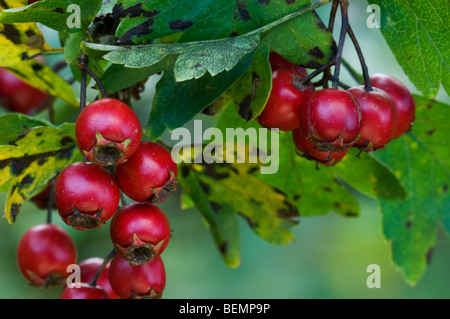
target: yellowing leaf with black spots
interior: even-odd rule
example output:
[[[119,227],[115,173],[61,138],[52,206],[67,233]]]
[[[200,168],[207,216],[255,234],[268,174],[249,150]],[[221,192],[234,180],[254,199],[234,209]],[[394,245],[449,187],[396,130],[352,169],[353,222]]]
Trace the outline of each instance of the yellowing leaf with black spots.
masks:
[[[75,106],[78,104],[76,97],[69,84],[60,77],[49,67],[33,59],[29,60],[26,59],[41,52],[56,51],[46,43],[41,32],[34,23],[4,24],[0,24],[0,67],[4,68],[13,73],[25,82],[36,88],[49,94],[60,98]],[[21,7],[24,5],[23,1],[11,0],[0,1],[0,9]]]
[[[74,124],[65,124],[60,127],[56,127],[38,126],[24,131],[17,135],[17,137],[6,145],[0,145],[0,185],[3,191],[9,183],[9,187],[4,216],[10,223],[14,222],[21,206],[24,201],[35,195],[46,186],[48,182],[56,176],[63,169],[68,165],[74,162],[82,160],[82,157],[76,146],[74,135]],[[27,121],[32,118],[26,118]]]
[[[217,246],[227,264],[232,267],[236,267],[240,263],[239,254],[239,243],[237,239],[237,233],[236,214],[244,218],[255,233],[261,238],[274,245],[282,245],[289,244],[294,238],[291,229],[298,224],[299,213],[297,209],[283,193],[258,179],[255,175],[263,164],[259,162],[249,163],[248,159],[253,158],[256,151],[255,147],[238,144],[226,152],[227,146],[222,144],[222,152],[218,151],[211,157],[205,156],[205,147],[194,146],[191,158],[186,150],[182,157],[186,163],[181,164],[179,179],[180,185],[196,205],[209,225]],[[228,155],[227,162],[219,163],[211,159],[219,160],[223,159],[224,152]]]

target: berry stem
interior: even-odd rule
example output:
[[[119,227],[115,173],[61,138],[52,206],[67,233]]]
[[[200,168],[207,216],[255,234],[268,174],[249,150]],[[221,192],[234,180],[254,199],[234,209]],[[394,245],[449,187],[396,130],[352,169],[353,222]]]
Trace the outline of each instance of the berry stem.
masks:
[[[86,100],[87,80],[87,75],[86,70],[83,65],[88,58],[85,54],[86,53],[82,53],[82,54],[78,62],[79,62],[78,68],[81,72],[81,79],[80,100],[80,113],[86,106]]]
[[[103,270],[106,266],[116,254],[116,250],[114,247],[113,249],[104,260],[102,264],[97,270],[90,282],[88,284],[93,287],[96,286],[97,281],[99,277]]]
[[[328,25],[328,29],[331,34],[333,33],[336,15],[338,6],[339,6],[339,0],[333,0],[332,7],[330,13],[329,21]],[[331,77],[331,69],[329,68],[324,71],[322,79],[322,86],[325,88],[329,87],[328,86],[328,82]]]
[[[47,224],[51,224],[52,222],[52,213],[55,197],[54,198],[55,186],[55,180],[53,180],[49,183],[51,183],[49,195],[47,203],[47,217],[46,222]]]
[[[97,85],[103,98],[107,97],[107,94],[102,82],[101,81],[97,75],[90,69],[88,65],[89,63],[89,57],[84,53],[82,53],[82,55],[79,61],[78,69],[82,71],[82,75],[83,75],[83,71],[93,78]]]
[[[334,65],[336,61],[337,60],[333,59],[326,64],[317,69],[306,76],[305,78],[301,79],[300,83],[306,83],[321,73],[328,69],[333,65]]]
[[[349,25],[347,29],[347,34],[348,34],[352,41],[360,61],[364,79],[365,87],[365,91],[371,91],[372,89],[371,80],[370,82],[370,77],[367,65],[364,58],[361,48],[352,29]]]
[[[348,5],[349,5],[347,0],[339,0],[340,2],[342,21],[341,29],[338,47],[336,58],[335,68],[333,78],[333,82],[332,87],[336,89],[338,88],[339,79],[340,73],[340,69],[342,58],[343,49],[347,32],[349,26],[348,13]]]

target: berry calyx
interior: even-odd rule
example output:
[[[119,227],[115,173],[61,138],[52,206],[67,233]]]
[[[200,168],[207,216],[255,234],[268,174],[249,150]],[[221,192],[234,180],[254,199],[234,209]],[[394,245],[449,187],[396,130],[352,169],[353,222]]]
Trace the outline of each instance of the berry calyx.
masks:
[[[71,274],[66,271],[68,266],[76,263],[77,253],[75,243],[68,233],[62,228],[56,225],[48,224],[40,224],[34,226],[27,230],[20,240],[17,249],[17,258],[19,267],[24,277],[34,286],[47,287],[64,286],[66,278]]]
[[[370,79],[372,86],[380,89],[386,92],[393,100],[396,109],[397,119],[397,123],[393,138],[398,138],[403,134],[411,130],[413,124],[415,119],[415,112],[416,108],[414,99],[411,93],[403,83],[397,79],[389,75],[380,73],[370,76]]]
[[[59,175],[56,181],[55,188],[55,200],[60,216],[67,225],[79,230],[93,229],[101,227],[114,214],[118,207],[120,199],[120,191],[113,176],[104,169],[91,163],[78,162],[70,165],[63,170]]]
[[[80,277],[81,282],[86,283],[90,283],[97,271],[102,265],[105,259],[96,257],[92,257],[84,260],[79,263],[80,271]],[[112,288],[109,281],[109,277],[108,273],[109,273],[110,262],[105,265],[105,266],[101,272],[97,280],[96,285],[104,289],[107,293],[110,299],[120,299],[115,293]]]
[[[178,171],[178,166],[172,159],[171,153],[163,147],[156,143],[152,142],[141,142],[140,146],[128,161],[116,167],[115,176],[120,189],[130,198],[138,202],[150,201],[159,203],[164,201],[176,188]]]
[[[290,131],[298,128],[300,124],[299,119],[299,113],[302,103],[313,91],[312,87],[302,85],[300,82],[303,77],[299,72],[292,69],[279,69],[273,72],[272,87],[270,95],[264,109],[258,117],[257,120],[261,125],[267,128],[278,128],[283,131]]]
[[[290,62],[277,53],[272,51],[269,55],[269,62],[273,71],[280,69],[291,69],[296,71],[299,72],[301,77],[306,77],[308,73],[307,74],[307,70],[303,67],[299,65],[294,64]]]
[[[318,150],[323,151],[332,151],[341,150],[353,145],[357,139],[359,135],[361,120],[361,110],[358,102],[352,94],[346,91],[332,88],[327,88],[311,93],[307,99],[300,113],[300,127],[307,138],[313,142]]]
[[[153,260],[145,264],[138,266],[131,266],[127,259],[126,259],[120,254],[116,254],[112,259],[109,273],[109,277],[112,288],[121,299],[156,299],[161,297],[166,283],[166,275],[164,265],[160,256],[156,256]]]
[[[107,292],[103,288],[99,286],[91,286],[86,283],[79,283],[80,287],[70,286],[66,286],[63,290],[61,294],[60,299],[110,299]]]
[[[371,91],[365,91],[364,86],[362,85],[348,89],[349,92],[353,94],[360,104],[362,117],[361,122],[360,136],[354,145],[368,152],[384,148],[393,138],[396,129],[397,119],[396,110],[392,98],[385,92],[375,87],[373,87]]]
[[[337,151],[325,151],[325,152],[318,150],[314,144],[310,141],[307,138],[304,134],[301,129],[295,129],[292,133],[295,146],[300,156],[304,157],[309,160],[318,162],[326,166],[332,166],[341,161],[343,157],[348,153],[348,149]]]
[[[110,98],[104,98],[93,102],[86,107],[78,116],[75,127],[75,131],[77,144],[81,152],[88,160],[102,166],[118,165],[127,160],[136,150],[139,146],[141,138],[142,130],[138,117],[128,105],[118,100]]]
[[[120,208],[111,220],[110,233],[112,241],[119,252],[134,266],[145,264],[164,251],[168,244],[170,239],[171,231],[168,219],[162,210],[158,207],[149,203],[131,203]]]

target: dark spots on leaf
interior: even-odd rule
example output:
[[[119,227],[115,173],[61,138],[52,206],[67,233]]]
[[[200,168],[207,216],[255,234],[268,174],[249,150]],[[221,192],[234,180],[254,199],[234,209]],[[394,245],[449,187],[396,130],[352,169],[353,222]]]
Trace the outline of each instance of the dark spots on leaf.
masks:
[[[285,0],[285,2],[289,5],[295,3],[295,0]]]
[[[266,4],[266,5],[270,3],[270,0],[258,0],[258,3],[265,4]]]
[[[37,132],[39,133],[36,133],[37,138],[38,137],[42,136],[42,132]]]
[[[259,167],[257,166],[251,166],[247,171],[247,173],[252,175],[257,173],[259,171]]]
[[[447,192],[449,187],[448,184],[444,184],[446,185],[443,185],[442,190],[444,193]]]
[[[185,178],[189,175],[190,171],[188,167],[184,165],[182,166],[181,167],[181,174],[183,178]]]
[[[40,158],[39,160],[38,158],[37,164],[40,166],[44,165],[47,161],[45,158]]]
[[[405,225],[407,229],[411,229],[413,223],[411,222],[413,221],[407,221],[405,224]]]
[[[63,14],[66,12],[61,8],[54,8],[56,9],[52,10],[52,12],[61,13],[59,14]]]
[[[201,67],[202,65],[199,63],[198,63],[194,65],[194,68],[197,69]]]
[[[70,159],[72,155],[72,152],[75,147],[76,146],[72,146],[67,148],[61,149],[61,150],[57,152],[59,159]]]
[[[224,241],[220,246],[219,248],[221,253],[223,254],[227,253],[228,249],[228,241]]]
[[[432,104],[427,104],[426,107],[428,109],[432,109]]]
[[[286,200],[285,199],[283,203],[285,207],[281,208],[277,210],[277,216],[282,219],[288,220],[292,220],[291,219],[299,216],[299,213],[295,205]]]
[[[250,110],[252,98],[251,94],[247,94],[244,98],[239,104],[239,113],[241,117],[247,121],[248,121],[251,119],[252,115],[251,108]]]
[[[139,17],[144,16],[142,17],[152,18],[159,14],[160,12],[156,10],[151,11],[145,10],[142,7],[142,3],[138,3],[138,4],[129,7],[125,9],[123,8],[123,4],[119,4],[114,6],[112,14],[113,19],[117,20],[123,18],[127,17],[131,18],[135,17]]]
[[[63,147],[73,142],[73,139],[71,137],[67,136],[66,136],[62,138],[60,142],[60,143]]]
[[[28,36],[26,37],[31,37],[37,34],[33,31],[35,30],[30,29],[28,30],[24,33]]]
[[[2,169],[8,165],[12,162],[12,159],[4,159],[6,160],[1,160],[0,163],[0,169]]]
[[[332,188],[325,186],[321,188],[326,192],[332,192]]]
[[[145,35],[151,34],[153,31],[152,27],[154,22],[153,18],[148,20],[140,24],[136,27],[131,29],[128,31],[118,39],[118,43],[123,44],[130,44],[134,43],[133,39],[144,36]]]
[[[433,248],[430,248],[426,254],[426,259],[428,266],[431,262],[431,260],[434,250]]]
[[[235,31],[233,31],[230,35],[230,37],[233,37],[238,36],[238,33]]]
[[[38,64],[34,64],[33,63],[32,68],[35,72],[38,72],[44,68],[42,65]]]
[[[207,184],[201,181],[199,181],[200,186],[205,194],[209,194],[210,190],[210,186]]]
[[[218,172],[214,166],[215,165],[206,165],[205,170],[205,174],[217,180],[225,179],[230,177],[230,173],[226,171],[224,172]]]
[[[34,178],[29,174],[28,174],[20,181],[19,186],[20,188],[21,186],[21,188],[26,186],[32,183],[35,179],[36,178]]]
[[[24,61],[29,60],[30,58],[27,52],[23,52],[21,55],[21,60]]]
[[[4,34],[6,38],[15,44],[22,44],[21,39],[19,31],[16,29],[14,25],[10,24],[4,24],[4,31],[0,33],[2,33]]]
[[[8,9],[9,7],[5,1],[4,0],[0,0],[0,5],[2,8],[3,9]]]
[[[317,69],[321,67],[323,65],[313,60],[309,60],[311,61],[308,61],[308,63],[304,65],[306,68]]]
[[[325,57],[323,56],[325,56],[323,52],[320,48],[316,46],[312,49],[308,51],[308,54],[314,57],[318,58],[320,59]]]
[[[177,20],[169,22],[169,28],[172,30],[177,30],[182,31],[192,26],[193,24],[193,22],[189,20]]]
[[[358,215],[358,213],[353,211],[346,211],[345,214],[346,217],[357,217]]]
[[[259,226],[258,225],[258,224],[253,221],[250,217],[246,216],[239,212],[240,213],[236,213],[239,215],[243,218],[244,218],[246,222],[247,222],[250,227],[250,228],[254,229]]]
[[[301,195],[300,194],[296,194],[296,196],[295,194],[293,198],[295,202],[296,201],[297,201],[301,199]]]
[[[11,205],[10,213],[11,219],[12,219],[14,223],[19,212],[21,205],[16,203]]]
[[[275,192],[284,196],[286,196],[286,194],[284,192],[277,188],[273,187],[272,188]]]
[[[434,134],[436,130],[434,129],[429,129],[431,130],[427,130],[426,133],[426,134],[430,136]]]
[[[212,201],[213,202],[210,202],[211,207],[215,213],[219,213],[222,208],[222,206],[221,205],[217,203]]]
[[[246,4],[241,0],[237,2],[237,11],[234,17],[235,20],[241,20],[246,21],[251,20],[251,18],[246,6]]]

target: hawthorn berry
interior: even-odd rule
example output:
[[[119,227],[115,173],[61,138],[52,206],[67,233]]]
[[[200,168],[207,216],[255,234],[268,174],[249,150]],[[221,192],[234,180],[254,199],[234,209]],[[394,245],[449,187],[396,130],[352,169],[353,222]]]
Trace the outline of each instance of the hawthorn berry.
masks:
[[[311,93],[305,101],[300,113],[300,127],[306,137],[313,142],[318,150],[323,151],[341,150],[353,145],[359,135],[361,120],[361,110],[358,102],[352,94],[346,91],[332,88],[326,88]]]
[[[163,147],[156,143],[143,141],[140,145],[136,152],[130,157],[128,161],[116,167],[115,176],[118,184],[123,193],[135,201],[140,202],[148,201],[155,202],[162,202],[175,190],[177,181],[178,167],[171,157],[171,153]]]
[[[277,53],[272,51],[269,55],[269,62],[273,71],[280,69],[291,69],[296,71],[300,73],[301,77],[306,77],[307,75],[307,70],[303,67],[299,65],[294,64],[290,62]]]
[[[80,287],[76,287],[66,286],[63,290],[61,294],[60,299],[110,299],[108,294],[102,287],[98,286],[91,286],[87,283],[81,282],[83,283],[79,283]]]
[[[48,94],[30,85],[19,78],[15,75],[5,69],[0,68],[0,103],[11,112],[16,112],[25,114],[29,114],[44,102],[48,98]]]
[[[17,249],[17,259],[20,270],[23,275],[32,285],[37,286],[45,287],[64,286],[66,278],[71,274],[66,271],[68,266],[76,263],[77,253],[75,243],[68,233],[62,228],[56,225],[48,224],[40,224],[34,226],[27,230],[20,240]]]
[[[166,275],[163,262],[160,256],[156,256],[153,260],[145,264],[137,266],[133,266],[120,254],[116,254],[112,259],[109,273],[109,277],[111,285],[116,294],[122,299],[156,299],[161,297],[166,283]]]
[[[145,203],[136,203],[128,204],[120,208],[111,220],[110,229],[110,233],[112,241],[118,251],[134,266],[146,263],[156,256],[161,254],[167,246],[170,239],[171,231],[168,219],[162,210],[158,207],[147,202]]]
[[[93,229],[101,227],[114,214],[118,207],[120,199],[120,191],[113,176],[104,169],[91,163],[78,162],[70,165],[63,170],[59,175],[56,181],[55,188],[55,200],[60,216],[67,225],[79,230]]]
[[[103,98],[89,104],[78,116],[75,127],[75,132],[77,144],[82,154],[90,161],[102,166],[118,165],[125,161],[136,151],[139,146],[141,138],[142,130],[140,122],[133,110],[126,104],[116,99],[108,98]]]
[[[411,93],[403,83],[390,75],[378,73],[370,76],[370,79],[372,86],[380,89],[386,92],[393,100],[397,116],[397,123],[393,138],[397,138],[406,132],[411,130],[413,124],[415,119],[415,112],[416,108],[414,99]]]
[[[372,151],[383,148],[392,140],[396,129],[397,119],[396,110],[392,98],[385,92],[375,87],[370,91],[366,91],[363,85],[348,89],[349,92],[353,94],[358,101],[361,108],[361,115],[362,113],[361,123],[360,136],[354,145],[366,151]]]
[[[84,260],[79,263],[80,271],[80,278],[81,282],[86,283],[90,283],[97,271],[102,265],[105,259],[96,257],[92,257]],[[104,289],[107,293],[110,299],[120,299],[115,293],[110,285],[108,273],[109,273],[110,262],[107,263],[97,279],[96,285]]]
[[[324,152],[317,149],[313,142],[309,141],[300,128],[293,131],[292,132],[294,143],[297,150],[300,155],[310,160],[318,162],[326,166],[332,166],[341,161],[343,157],[348,153],[348,149],[337,151],[326,151]]]
[[[273,72],[272,87],[269,98],[264,108],[264,109],[258,117],[257,120],[261,125],[267,128],[278,128],[283,131],[290,131],[299,127],[299,114],[302,102],[314,91],[311,87],[302,85],[299,81],[304,77],[300,73],[292,69],[279,69]]]

